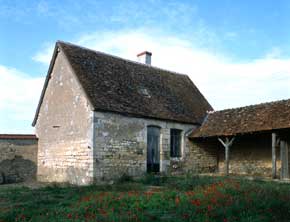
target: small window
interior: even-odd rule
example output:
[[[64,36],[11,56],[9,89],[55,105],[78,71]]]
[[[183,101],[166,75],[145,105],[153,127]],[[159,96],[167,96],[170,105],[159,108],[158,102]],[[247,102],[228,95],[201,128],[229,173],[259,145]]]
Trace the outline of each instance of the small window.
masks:
[[[171,129],[170,132],[170,156],[173,157],[181,157],[181,134],[182,130],[176,129]]]
[[[140,94],[148,98],[152,98],[151,97],[149,90],[145,88],[140,88],[139,91]]]

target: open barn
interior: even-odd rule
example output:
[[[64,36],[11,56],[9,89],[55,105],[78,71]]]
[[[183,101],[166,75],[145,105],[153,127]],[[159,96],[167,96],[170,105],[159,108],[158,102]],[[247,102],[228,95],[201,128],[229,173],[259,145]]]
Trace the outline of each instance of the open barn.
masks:
[[[269,177],[284,179],[289,179],[289,155],[290,133],[290,100],[282,100],[273,102],[254,105],[232,109],[228,109],[214,112],[209,112],[200,128],[194,131],[190,136],[193,142],[203,143],[208,142],[215,143],[217,155],[218,172],[226,174],[238,174]]]

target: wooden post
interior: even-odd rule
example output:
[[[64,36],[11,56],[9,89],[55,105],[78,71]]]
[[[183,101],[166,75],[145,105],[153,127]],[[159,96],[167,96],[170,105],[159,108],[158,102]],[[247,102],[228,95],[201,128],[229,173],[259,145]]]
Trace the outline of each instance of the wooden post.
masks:
[[[230,141],[228,137],[226,137],[225,143],[222,139],[218,138],[218,139],[224,147],[225,149],[225,173],[228,177],[229,173],[229,149],[231,145],[232,145],[235,138],[233,137]]]
[[[288,146],[286,142],[282,140],[280,142],[280,151],[281,167],[281,172],[280,179],[284,179],[289,177],[289,172],[288,167],[289,169],[288,160]]]
[[[276,144],[277,144],[276,142],[277,138],[276,133],[272,133],[272,177],[273,179],[277,177],[277,172],[276,157]]]
[[[225,172],[228,177],[229,173],[229,146],[225,146],[225,161],[226,167]]]
[[[284,141],[281,140],[280,143],[280,160],[281,164],[280,175],[280,179],[283,179],[284,175],[283,164],[284,160],[283,162],[284,154]]]
[[[289,176],[289,160],[288,162],[289,158],[288,157],[289,153],[288,148],[288,144],[286,140],[285,142],[285,158],[284,156],[285,161],[284,166],[285,164],[284,169],[285,172],[284,173],[284,178],[287,178],[288,180]]]

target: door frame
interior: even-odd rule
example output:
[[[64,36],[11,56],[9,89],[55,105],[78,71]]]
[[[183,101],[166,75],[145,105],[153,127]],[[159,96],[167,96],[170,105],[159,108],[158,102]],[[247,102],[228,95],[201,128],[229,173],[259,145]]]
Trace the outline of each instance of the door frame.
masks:
[[[161,154],[160,156],[161,150],[161,141],[160,143],[161,137],[161,127],[157,125],[148,125],[147,128],[147,136],[146,145],[147,143],[146,150],[146,172],[149,173],[159,173],[161,170]],[[157,160],[158,158],[158,163],[154,163],[154,160],[150,161],[151,162],[153,162],[153,165],[149,166],[149,155],[148,156],[149,148],[149,131],[150,127],[152,129],[157,129],[158,131],[158,144],[157,142],[158,149],[157,147],[158,152],[155,152],[155,155],[158,155]],[[152,159],[155,157],[151,156]],[[152,150],[154,149],[149,149]]]

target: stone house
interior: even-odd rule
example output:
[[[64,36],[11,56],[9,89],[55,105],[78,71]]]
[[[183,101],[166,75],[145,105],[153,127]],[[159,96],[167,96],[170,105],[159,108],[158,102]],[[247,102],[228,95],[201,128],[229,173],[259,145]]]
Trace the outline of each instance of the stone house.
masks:
[[[186,172],[214,171],[217,165],[215,153],[212,148],[199,146],[189,141],[187,136],[194,130],[201,125],[207,112],[212,110],[211,106],[193,83],[188,76],[151,66],[151,53],[145,52],[138,55],[146,64],[131,61],[64,42],[57,42],[55,48],[33,123],[38,140],[37,177],[39,181],[56,182],[69,182],[75,184],[89,184],[94,182],[105,181],[117,178],[125,174],[133,176],[140,176],[147,172],[175,173]]]

